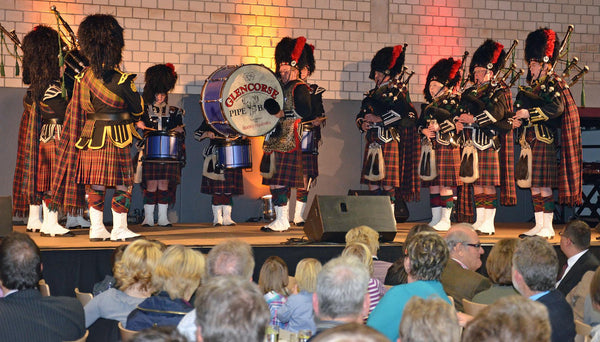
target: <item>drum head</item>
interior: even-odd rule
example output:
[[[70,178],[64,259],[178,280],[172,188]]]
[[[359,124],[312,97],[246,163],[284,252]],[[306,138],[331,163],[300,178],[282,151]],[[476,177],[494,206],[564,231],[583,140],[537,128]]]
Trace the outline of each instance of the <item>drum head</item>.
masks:
[[[268,113],[264,107],[265,100],[271,98],[277,101],[282,109],[283,107],[283,91],[281,85],[272,71],[264,66],[255,64],[250,64],[241,66],[231,73],[225,82],[221,90],[221,108],[223,115],[233,129],[243,135],[252,137],[264,135],[274,128],[278,120],[278,118]]]

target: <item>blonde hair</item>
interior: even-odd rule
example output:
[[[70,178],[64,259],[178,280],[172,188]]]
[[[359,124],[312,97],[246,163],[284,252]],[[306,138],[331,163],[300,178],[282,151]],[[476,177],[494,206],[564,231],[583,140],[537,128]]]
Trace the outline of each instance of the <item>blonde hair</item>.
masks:
[[[461,331],[456,314],[452,305],[438,297],[434,297],[425,299],[414,295],[406,304],[403,310],[402,319],[398,327],[400,340],[408,342],[424,341],[439,342],[456,342],[460,341]]]
[[[374,269],[373,264],[373,258],[368,246],[363,243],[357,242],[353,242],[355,243],[350,243],[346,246],[341,255],[344,256],[350,256],[348,255],[356,256],[367,268],[371,277],[372,277]]]
[[[367,245],[372,255],[376,256],[379,249],[379,233],[373,229],[367,226],[363,225],[351,229],[346,233],[345,237],[346,245],[350,243],[357,242],[363,243]]]
[[[172,245],[167,248],[163,254],[154,270],[152,279],[155,290],[167,292],[172,300],[179,298],[189,300],[194,292],[199,286],[205,275],[205,258],[201,253],[190,248],[180,245]]]
[[[259,275],[258,285],[263,293],[264,294],[274,291],[280,294],[287,296],[287,286],[289,281],[289,277],[287,265],[284,260],[277,256],[271,256],[266,259],[261,268]]]
[[[322,265],[319,260],[312,258],[304,258],[297,263],[295,276],[296,282],[300,291],[315,292],[316,290],[317,276],[321,269]]]
[[[115,263],[114,270],[114,276],[117,281],[118,288],[123,292],[133,285],[138,284],[141,290],[146,291],[151,290],[152,286],[152,272],[162,255],[162,251],[158,244],[144,239],[140,239],[133,242],[126,247],[119,260]]]

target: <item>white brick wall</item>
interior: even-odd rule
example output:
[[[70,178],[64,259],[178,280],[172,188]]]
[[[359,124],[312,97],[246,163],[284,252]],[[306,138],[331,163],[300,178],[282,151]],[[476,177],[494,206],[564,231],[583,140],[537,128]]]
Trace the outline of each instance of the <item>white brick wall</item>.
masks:
[[[541,26],[548,26],[557,31],[561,39],[569,23],[576,26],[571,41],[571,56],[576,55],[592,69],[585,79],[586,85],[598,86],[600,82],[600,5],[594,0],[547,0],[543,2],[482,0],[388,0],[389,20],[384,31],[371,32],[372,20],[380,25],[381,14],[371,12],[371,1],[328,0],[99,0],[56,1],[2,0],[0,4],[0,23],[9,30],[15,29],[20,39],[38,23],[56,26],[56,21],[48,8],[54,4],[75,31],[85,15],[101,12],[115,15],[125,29],[126,45],[123,67],[126,71],[141,74],[154,63],[174,62],[180,77],[175,93],[199,93],[206,77],[222,64],[261,63],[273,68],[273,50],[280,37],[304,35],[316,48],[317,71],[312,80],[328,89],[324,96],[329,99],[359,99],[373,85],[368,78],[370,61],[376,51],[385,46],[408,43],[406,65],[417,72],[410,85],[413,100],[421,101],[426,70],[438,59],[449,55],[460,56],[466,49],[472,53],[485,38],[495,38],[507,47],[517,38],[521,43],[517,49],[517,65],[524,68],[523,47],[527,33]],[[21,87],[20,77],[14,77],[14,60],[4,48],[5,77],[0,77],[0,87]],[[138,77],[138,87],[142,88],[143,77]]]

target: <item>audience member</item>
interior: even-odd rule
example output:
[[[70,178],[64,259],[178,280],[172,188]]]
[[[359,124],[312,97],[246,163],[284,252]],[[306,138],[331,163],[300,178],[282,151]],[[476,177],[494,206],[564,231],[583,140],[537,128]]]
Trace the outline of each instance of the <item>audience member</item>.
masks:
[[[195,302],[197,327],[196,338],[198,342],[263,342],[265,337],[265,331],[270,319],[270,315],[268,307],[259,288],[246,278],[230,276],[211,277],[198,289]]]
[[[495,244],[491,250],[486,261],[486,268],[489,278],[492,283],[492,287],[477,294],[473,297],[472,301],[477,303],[486,304],[490,304],[494,302],[499,298],[506,296],[516,295],[520,294],[514,288],[512,284],[512,258],[516,247],[519,240],[514,238],[509,239],[502,239]]]
[[[53,296],[42,297],[37,287],[42,274],[42,266],[39,248],[27,234],[13,232],[2,239],[0,246],[0,286],[5,296],[0,299],[0,341],[64,341],[75,340],[82,337],[85,333],[85,324],[83,308],[77,299],[73,298]]]
[[[567,264],[564,265],[558,280],[555,287],[566,296],[579,282],[586,271],[595,271],[600,264],[597,258],[589,250],[591,235],[591,230],[587,223],[579,220],[573,220],[567,224],[562,233],[560,233],[561,237],[560,242],[560,248],[567,258]]]
[[[588,271],[583,276],[580,282],[570,291],[566,297],[567,302],[569,303],[573,310],[574,318],[593,326],[600,324],[600,312],[593,309],[590,294],[590,286],[595,273],[595,271]]]
[[[205,264],[204,257],[201,253],[182,245],[172,245],[166,249],[152,273],[152,284],[157,293],[143,301],[128,315],[126,329],[137,331],[154,326],[177,325],[184,315],[194,308],[189,302],[205,274]]]
[[[512,277],[513,285],[521,295],[544,304],[548,311],[552,331],[551,337],[552,342],[558,342],[573,341],[575,334],[575,328],[572,309],[566,301],[562,293],[554,288],[558,271],[558,258],[554,249],[543,237],[527,237],[519,242],[513,256],[513,266]]]
[[[363,319],[368,313],[369,302],[367,289],[369,280],[369,276],[367,268],[357,258],[352,256],[344,257],[340,256],[331,260],[325,264],[317,277],[317,285],[316,292],[313,296],[313,308],[316,316],[317,332],[311,340],[325,330],[347,323],[363,323]]]
[[[410,299],[406,304],[399,327],[399,337],[398,341],[405,342],[420,342],[424,341],[433,342],[456,342],[460,341],[461,331],[454,307],[447,302],[439,298],[424,299],[416,296]]]
[[[597,319],[598,312],[600,309],[600,267],[594,273],[592,278],[588,295],[586,301],[586,308],[584,316],[584,323],[592,325],[592,342],[596,342],[600,341],[600,324],[597,323],[597,321],[591,323],[592,317]]]
[[[467,325],[462,334],[462,342],[499,342],[503,341],[518,342],[550,342],[551,331],[548,315],[548,311],[544,305],[528,299],[524,299],[518,296],[511,296],[503,297],[480,311],[478,315]]]
[[[220,243],[212,248],[209,252],[206,258],[207,270],[207,277],[211,277],[228,275],[233,276],[238,276],[251,281],[255,265],[255,262],[251,246],[247,243],[238,239],[231,239]],[[178,331],[184,335],[188,340],[193,341],[196,337],[196,310],[194,309],[185,315],[178,325]]]
[[[259,275],[258,285],[261,290],[268,305],[271,315],[271,325],[276,325],[283,329],[287,328],[287,324],[279,321],[277,315],[279,309],[287,300],[289,294],[287,289],[289,278],[288,268],[284,260],[277,256],[271,256],[266,259],[261,268]]]
[[[94,284],[93,286],[92,295],[96,296],[105,291],[109,289],[114,287],[116,283],[115,277],[111,274],[107,274],[103,280]],[[114,275],[115,264],[121,259],[122,255],[128,244],[121,244],[114,249],[111,255],[111,269]]]
[[[144,239],[140,239],[131,243],[122,254],[121,258],[115,265],[114,270],[114,274],[116,281],[116,288],[110,288],[96,296],[84,307],[86,324],[86,328],[91,326],[97,319],[101,318],[119,321],[125,326],[128,314],[153,293],[152,282],[152,272],[162,254],[159,244]]]
[[[142,330],[134,335],[130,342],[186,342],[189,340],[179,333],[175,327],[171,326],[157,326]]]
[[[370,303],[369,308],[369,315],[379,302],[384,293],[384,288],[382,283],[377,279],[373,277],[373,261],[370,250],[365,244],[357,242],[352,243],[348,243],[342,253],[342,256],[355,256],[368,268],[370,277],[368,287],[369,299]]]
[[[398,285],[407,283],[407,276],[406,272],[404,268],[404,253],[402,253],[402,256],[393,263],[388,269],[385,279],[384,285]],[[433,228],[427,224],[415,224],[409,231],[406,237],[405,241],[404,246],[407,246],[409,239],[413,237],[416,233],[423,232],[436,232]]]
[[[463,311],[462,299],[472,300],[476,294],[491,287],[491,283],[489,279],[476,272],[481,266],[482,262],[480,257],[484,252],[477,234],[471,225],[463,223],[452,226],[448,231],[445,238],[450,254],[450,258],[442,274],[441,279],[444,289],[449,296],[453,297],[455,306],[458,311]]]
[[[414,296],[425,298],[432,297],[439,297],[450,303],[449,299],[446,294],[440,281],[440,277],[448,261],[449,253],[445,242],[437,233],[423,232],[415,235],[409,242],[406,249],[406,255],[404,263],[408,276],[408,283],[392,287],[384,296],[369,317],[367,324],[386,335],[392,341],[396,341],[398,337],[398,328],[403,314],[403,310],[408,300]]]
[[[387,261],[379,260],[377,254],[380,247],[379,240],[379,233],[370,227],[362,225],[351,229],[346,234],[345,238],[346,244],[357,242],[367,245],[371,253],[373,260],[373,273],[372,277],[378,279],[383,285],[388,268],[393,264]]]
[[[318,342],[389,342],[389,340],[381,333],[374,329],[359,323],[347,323],[327,330],[317,336],[311,341]]]
[[[288,323],[288,330],[292,332],[297,332],[300,330],[311,330],[312,334],[316,334],[316,325],[314,321],[314,314],[312,306],[312,300],[313,294],[316,290],[317,275],[323,267],[317,259],[311,258],[304,258],[297,264],[295,276],[296,284],[294,293],[288,299],[284,305],[278,310],[277,317],[280,322]]]

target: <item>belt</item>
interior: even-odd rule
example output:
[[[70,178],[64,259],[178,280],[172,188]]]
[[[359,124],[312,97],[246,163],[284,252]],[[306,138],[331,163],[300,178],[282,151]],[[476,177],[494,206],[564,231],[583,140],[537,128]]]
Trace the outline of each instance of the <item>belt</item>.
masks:
[[[110,121],[127,120],[131,119],[130,113],[128,112],[124,112],[120,113],[91,113],[87,114],[87,120],[106,121]]]
[[[42,124],[62,124],[63,122],[63,120],[59,118],[42,118]]]

